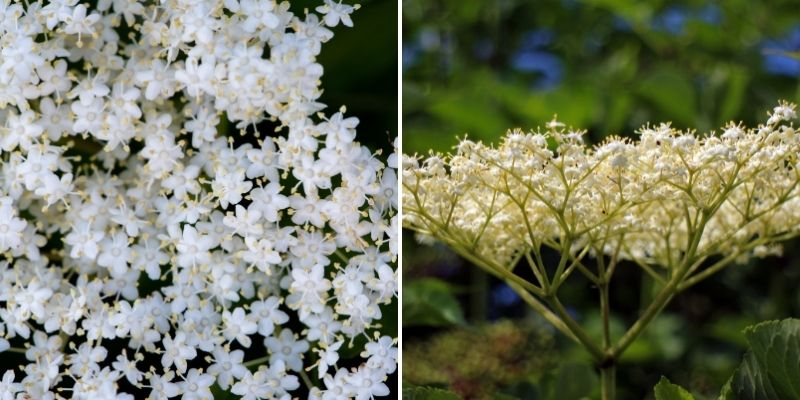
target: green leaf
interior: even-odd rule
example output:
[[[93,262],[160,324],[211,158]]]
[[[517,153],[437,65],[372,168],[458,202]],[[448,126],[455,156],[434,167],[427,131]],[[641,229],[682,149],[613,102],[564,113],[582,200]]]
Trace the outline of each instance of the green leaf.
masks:
[[[665,377],[662,377],[658,384],[654,388],[656,400],[694,400],[694,397],[690,393],[680,386],[672,383]]]
[[[749,351],[744,357],[743,361],[723,390],[720,398],[721,400],[772,399],[776,399],[780,398],[770,381],[768,375],[759,371],[762,367],[758,365],[758,359]]]
[[[403,326],[444,326],[459,325],[464,323],[463,311],[455,296],[453,287],[445,282],[435,278],[423,278],[404,284],[403,291]]]
[[[456,394],[443,389],[427,387],[404,387],[403,392],[403,400],[460,400],[461,398]]]
[[[800,319],[786,319],[781,321],[767,321],[748,328],[744,332],[751,350],[746,354],[742,363],[729,382],[730,390],[724,389],[720,399],[754,400],[761,399],[800,399]]]

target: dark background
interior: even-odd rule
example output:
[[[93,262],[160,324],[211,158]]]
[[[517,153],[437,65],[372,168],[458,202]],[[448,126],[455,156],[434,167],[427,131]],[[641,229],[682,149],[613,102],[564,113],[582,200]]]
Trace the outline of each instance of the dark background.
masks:
[[[596,143],[609,134],[635,137],[634,132],[646,122],[671,121],[675,127],[710,131],[733,119],[752,126],[764,121],[779,99],[797,102],[800,98],[800,60],[790,57],[800,50],[800,8],[796,1],[723,1],[548,0],[538,1],[407,0],[403,2],[403,152],[450,151],[458,135],[495,143],[508,128],[536,128],[555,116],[568,125],[588,130],[587,143]],[[403,293],[404,383],[448,388],[468,398],[497,397],[500,391],[518,398],[545,398],[556,389],[541,387],[563,378],[576,387],[596,384],[594,372],[580,349],[542,327],[542,322],[505,286],[439,245],[417,245],[411,232],[404,232]],[[652,389],[662,374],[703,398],[714,398],[741,360],[746,344],[741,329],[762,320],[800,316],[800,252],[796,241],[788,243],[783,257],[749,261],[746,265],[735,265],[677,296],[626,354],[617,370],[618,399],[652,398]],[[612,282],[612,307],[617,336],[634,321],[653,290],[636,266],[621,264]],[[578,278],[564,287],[564,301],[575,318],[594,332],[599,331],[597,290]],[[510,349],[499,349],[500,344],[519,332],[537,337]],[[505,339],[490,327],[507,318],[514,324],[502,324]],[[465,366],[465,352],[480,361]],[[495,370],[486,366],[498,361],[506,367]],[[525,364],[519,354],[539,362]],[[590,397],[599,398],[598,391],[587,391]],[[561,374],[567,368],[579,373]]]
[[[397,2],[390,0],[359,0],[358,2],[346,1],[361,4],[361,8],[352,14],[354,25],[351,29],[341,25],[333,29],[335,37],[323,46],[318,60],[325,70],[321,85],[324,91],[320,101],[328,106],[325,112],[332,114],[344,104],[347,108],[347,116],[359,117],[357,140],[373,149],[384,149],[384,153],[391,150],[393,141],[398,135],[398,98],[397,83],[398,48],[397,37],[398,27]],[[312,9],[322,3],[318,0],[293,1],[294,6]]]
[[[321,86],[324,90],[320,101],[328,106],[324,112],[330,116],[343,105],[347,107],[346,115],[360,118],[356,139],[374,151],[383,150],[382,160],[394,151],[393,144],[398,135],[398,27],[398,13],[397,2],[392,0],[364,0],[346,2],[351,4],[359,3],[362,7],[351,15],[354,25],[350,28],[340,25],[333,29],[335,36],[323,46],[318,61],[324,69]],[[398,299],[390,306],[382,308],[383,317],[380,322],[382,335],[398,336]],[[391,391],[390,395],[381,399],[397,399],[398,373],[394,372],[386,383]],[[315,8],[323,2],[316,0],[305,0],[291,3],[295,10],[303,10],[297,7]]]

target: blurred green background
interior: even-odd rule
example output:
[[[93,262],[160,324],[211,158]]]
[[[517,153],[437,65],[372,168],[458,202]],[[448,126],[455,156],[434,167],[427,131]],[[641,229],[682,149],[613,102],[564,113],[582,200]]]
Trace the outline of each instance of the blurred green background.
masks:
[[[536,128],[554,117],[569,125],[588,130],[587,141],[595,144],[608,134],[630,136],[645,123],[671,121],[675,127],[709,131],[733,119],[753,126],[764,121],[779,99],[800,101],[800,60],[790,57],[800,50],[800,8],[796,1],[719,1],[553,0],[536,1],[404,0],[403,5],[403,152],[450,151],[458,135],[495,143],[508,128]],[[595,371],[574,345],[557,336],[531,314],[511,290],[440,246],[419,246],[409,232],[404,232],[403,292],[404,384],[444,387],[471,398],[565,398],[598,397],[593,389]],[[705,398],[714,398],[741,359],[745,347],[741,328],[759,321],[800,315],[800,242],[787,243],[785,255],[732,267],[678,296],[629,351],[618,369],[618,399],[653,398],[652,389],[662,374]],[[612,305],[618,332],[631,324],[652,291],[636,268],[622,265],[612,284]],[[595,289],[578,281],[564,295],[576,319],[599,331]],[[465,347],[463,342],[497,343],[498,329],[508,335],[534,335],[510,350],[486,345]],[[497,360],[514,367],[513,373],[497,373]],[[558,392],[558,382],[572,382],[570,393]],[[489,362],[464,362],[475,357]],[[523,355],[539,359],[522,362]],[[465,359],[465,350],[475,354]]]

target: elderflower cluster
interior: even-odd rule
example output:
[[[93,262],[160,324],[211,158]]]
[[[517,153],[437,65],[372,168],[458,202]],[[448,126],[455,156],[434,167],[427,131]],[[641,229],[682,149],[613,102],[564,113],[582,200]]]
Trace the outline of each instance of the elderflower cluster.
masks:
[[[324,69],[315,60],[337,24],[352,26],[350,15],[357,7],[326,0],[320,6],[296,15],[289,3],[270,0],[170,0],[158,1],[103,0],[86,4],[73,0],[11,2],[0,0],[0,255],[0,355],[7,370],[0,382],[0,397],[102,399],[118,398],[211,399],[212,387],[248,399],[287,399],[301,396],[316,399],[370,398],[390,394],[385,379],[396,370],[396,340],[379,332],[382,313],[397,295],[396,156],[374,153],[355,141],[358,119],[340,113],[322,114],[320,79]],[[226,137],[228,126],[240,129],[242,137]]]
[[[403,191],[404,225],[427,236],[432,236],[495,271],[512,268],[520,257],[537,252],[541,246],[555,248],[579,264],[585,254],[633,261],[652,273],[668,269],[665,280],[677,269],[688,279],[693,272],[705,276],[700,268],[706,258],[722,257],[725,262],[779,253],[778,241],[800,234],[800,136],[791,122],[797,115],[793,104],[782,103],[772,111],[766,124],[750,129],[732,122],[720,131],[700,136],[663,124],[641,128],[638,140],[611,137],[594,147],[584,145],[581,133],[553,120],[544,131],[525,132],[514,129],[495,147],[463,139],[453,155],[433,154],[424,159],[406,155],[403,160]]]

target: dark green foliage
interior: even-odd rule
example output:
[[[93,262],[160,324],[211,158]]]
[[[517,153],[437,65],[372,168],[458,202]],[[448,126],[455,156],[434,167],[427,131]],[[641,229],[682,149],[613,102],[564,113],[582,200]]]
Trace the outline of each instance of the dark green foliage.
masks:
[[[670,382],[667,378],[662,376],[662,377],[658,384],[654,388],[656,400],[694,400],[694,398],[691,394],[681,387]]]
[[[800,399],[800,319],[786,319],[785,320],[764,322],[748,328],[744,332],[750,347],[741,365],[734,374],[730,382],[730,391],[722,396],[723,399],[751,400],[762,399]]]
[[[455,328],[433,336],[428,340],[415,342],[403,347],[404,384],[445,386],[462,397],[483,399],[507,390],[509,395],[527,393],[524,385],[513,386],[518,383],[545,376],[556,364],[553,335],[541,326],[528,321],[503,321],[479,327]],[[582,381],[584,377],[593,373],[590,367],[570,366],[559,369],[554,375],[546,377],[553,393],[560,394],[558,381]],[[591,382],[578,385],[579,392]]]
[[[768,321],[746,328],[744,334],[749,344],[749,349],[739,367],[722,389],[719,400],[754,400],[777,399],[787,400],[800,399],[800,319],[786,319],[781,321]],[[656,400],[695,400],[691,394],[679,386],[671,383],[664,376],[654,389]]]
[[[441,280],[433,278],[427,278],[414,281],[404,286],[403,307],[403,326],[409,327],[417,325],[430,326],[445,326],[463,324],[464,320],[462,309],[453,292],[452,286]]]
[[[457,395],[444,389],[428,387],[412,387],[408,386],[403,388],[403,400],[459,400],[462,398]]]

